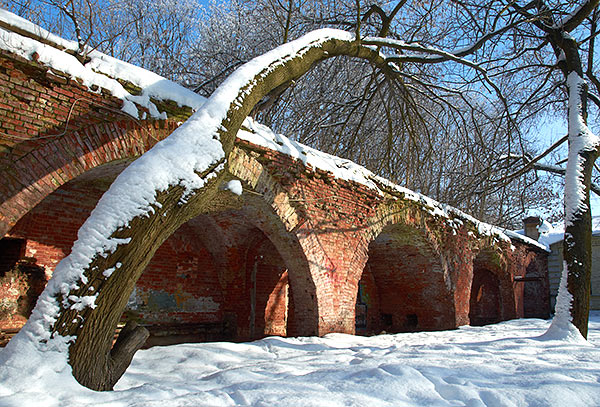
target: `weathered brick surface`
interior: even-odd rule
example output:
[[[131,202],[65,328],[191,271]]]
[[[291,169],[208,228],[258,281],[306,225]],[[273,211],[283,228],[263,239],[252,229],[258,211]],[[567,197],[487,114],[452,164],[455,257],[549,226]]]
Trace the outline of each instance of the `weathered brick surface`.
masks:
[[[0,142],[0,166],[4,179],[0,186],[0,234],[4,235],[19,219],[59,186],[92,168],[116,160],[134,158],[146,151],[159,140],[171,133],[178,124],[177,120],[157,121],[137,121],[121,111],[122,101],[103,90],[92,91],[78,82],[33,61],[26,60],[13,54],[0,50]]]
[[[186,223],[163,244],[141,277],[124,318],[134,318],[150,326],[156,344],[168,342],[164,335],[178,336],[183,340],[255,339],[265,335],[311,335],[331,332],[368,333],[442,329],[525,316],[547,316],[549,308],[545,253],[518,242],[508,243],[479,233],[468,221],[444,218],[391,190],[382,196],[361,184],[334,178],[330,173],[310,167],[284,154],[239,139],[227,162],[230,174],[243,182],[246,193],[230,202],[216,203],[214,209]],[[126,164],[172,132],[191,110],[164,103],[173,118],[166,121],[135,121],[120,110],[122,102],[102,89],[90,90],[73,79],[30,61],[0,50],[0,169],[3,181],[0,185],[0,232],[12,241],[4,240],[0,263],[6,275],[18,259],[33,258],[49,277],[59,260],[68,254],[78,230],[110,182]],[[18,280],[0,295],[12,306],[25,288]],[[355,326],[357,309],[361,316],[360,326]],[[5,317],[0,327],[10,327]],[[7,249],[16,241],[18,249]]]

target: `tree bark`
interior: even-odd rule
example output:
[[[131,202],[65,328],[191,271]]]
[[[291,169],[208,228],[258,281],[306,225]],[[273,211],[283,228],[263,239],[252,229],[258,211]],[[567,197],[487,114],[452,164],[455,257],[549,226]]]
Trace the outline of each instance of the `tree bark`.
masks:
[[[565,232],[563,244],[564,259],[567,270],[567,289],[571,297],[570,311],[573,325],[579,330],[583,337],[587,339],[590,299],[592,263],[590,189],[592,173],[595,161],[598,156],[598,146],[589,145],[583,138],[589,137],[589,130],[581,128],[581,124],[585,125],[586,111],[586,100],[587,86],[581,77],[581,85],[569,84],[569,88],[576,85],[580,89],[569,89],[569,154],[565,182]],[[569,75],[579,75],[576,71]]]
[[[566,80],[568,95],[568,130],[569,156],[566,169],[564,198],[565,208],[565,232],[563,244],[564,264],[565,270],[561,278],[567,277],[566,287],[568,294],[562,295],[560,288],[556,306],[556,318],[570,318],[570,322],[577,328],[583,337],[587,339],[591,282],[591,220],[590,195],[591,179],[594,163],[598,156],[598,138],[590,132],[587,126],[587,97],[588,89],[584,76],[579,44],[570,33],[598,6],[600,0],[588,0],[567,20],[560,23],[554,22],[547,6],[541,1],[538,6],[538,10],[544,24],[538,23],[538,27],[546,32],[546,38],[553,48],[558,60],[557,66],[563,73]],[[570,316],[559,316],[563,309],[569,308]]]

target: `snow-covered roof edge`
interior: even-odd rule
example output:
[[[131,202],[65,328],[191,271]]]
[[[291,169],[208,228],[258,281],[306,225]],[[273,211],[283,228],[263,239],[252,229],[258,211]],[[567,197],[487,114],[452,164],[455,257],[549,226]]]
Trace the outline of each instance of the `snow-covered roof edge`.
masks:
[[[433,199],[404,187],[398,185],[386,179],[376,175],[364,167],[349,160],[325,153],[289,139],[285,136],[274,132],[269,128],[248,118],[244,123],[245,127],[238,132],[237,137],[250,143],[283,153],[313,167],[332,173],[334,177],[359,183],[377,191],[380,195],[384,195],[384,190],[401,194],[406,199],[420,203],[431,215],[449,218],[458,218],[472,223],[481,235],[490,236],[495,236],[505,241],[516,240],[543,250],[548,251],[547,247],[532,239],[509,230],[497,227],[481,221],[452,206],[440,203]]]
[[[160,112],[156,106],[150,99],[175,101],[179,106],[186,106],[196,110],[204,104],[205,98],[161,76],[147,70],[109,56],[100,52],[90,49],[87,55],[89,62],[82,64],[73,54],[79,48],[76,42],[63,39],[32,23],[4,9],[0,10],[0,48],[18,55],[28,60],[36,60],[40,63],[79,80],[92,91],[96,87],[106,89],[114,96],[125,101],[122,110],[137,119],[141,118],[135,103],[146,108],[154,118],[167,119],[167,112]],[[141,89],[141,95],[131,95],[118,80],[126,81]]]
[[[542,218],[542,223],[537,227],[540,235],[538,240],[540,244],[544,245],[548,251],[551,251],[551,246],[564,240],[564,233],[565,229],[564,225],[564,221],[550,223]],[[592,236],[600,236],[600,216],[592,216]],[[512,231],[522,237],[525,233],[523,229]]]
[[[124,100],[123,110],[134,117],[139,118],[139,113],[133,102],[148,108],[151,114],[157,118],[166,118],[166,112],[159,112],[150,98],[175,101],[181,106],[188,106],[195,110],[202,106],[206,99],[179,85],[147,70],[90,49],[88,56],[91,60],[84,65],[76,58],[65,50],[75,51],[79,47],[76,42],[63,39],[32,23],[10,12],[0,9],[0,20],[20,30],[48,40],[57,47],[44,44],[32,38],[0,28],[0,48],[13,52],[32,61],[34,52],[38,61],[54,69],[80,79],[90,88],[94,85],[108,90],[115,96]],[[547,250],[546,246],[527,237],[480,221],[456,208],[438,202],[426,196],[395,184],[388,180],[374,174],[365,168],[351,161],[325,153],[293,141],[248,118],[244,124],[252,131],[240,130],[237,137],[267,148],[284,153],[322,170],[330,172],[337,178],[360,183],[383,194],[381,186],[401,194],[407,199],[418,202],[433,215],[450,218],[450,214],[473,223],[481,235],[496,236],[505,241],[515,240]],[[127,81],[142,89],[141,95],[131,95],[117,79]]]

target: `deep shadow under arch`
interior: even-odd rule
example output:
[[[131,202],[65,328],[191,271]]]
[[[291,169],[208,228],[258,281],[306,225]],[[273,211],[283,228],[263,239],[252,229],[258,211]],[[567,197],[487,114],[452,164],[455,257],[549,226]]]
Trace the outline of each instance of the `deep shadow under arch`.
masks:
[[[361,277],[357,299],[357,334],[372,334],[384,331],[390,333],[445,329],[455,328],[455,320],[452,294],[443,258],[423,231],[412,225],[398,223],[385,226],[376,238],[369,245],[369,258]]]

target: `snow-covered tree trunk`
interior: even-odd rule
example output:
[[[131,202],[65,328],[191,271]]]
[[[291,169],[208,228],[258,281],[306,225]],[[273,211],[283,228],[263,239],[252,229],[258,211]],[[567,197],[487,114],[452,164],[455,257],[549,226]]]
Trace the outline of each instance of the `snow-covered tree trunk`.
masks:
[[[591,209],[589,203],[589,194],[593,167],[598,154],[599,139],[587,128],[586,115],[587,84],[577,71],[573,71],[568,74],[567,83],[569,98],[568,115],[569,152],[565,182],[565,234],[563,251],[564,255],[563,275],[556,307],[556,315],[554,324],[566,327],[570,321],[583,336],[587,338],[591,279]]]
[[[568,94],[568,159],[565,177],[564,203],[565,211],[565,233],[563,253],[564,257],[563,271],[556,306],[556,315],[548,332],[559,330],[566,334],[574,325],[584,338],[587,338],[591,279],[591,211],[589,199],[592,172],[595,160],[598,156],[599,140],[590,130],[587,125],[587,109],[588,87],[584,77],[583,68],[578,41],[569,33],[598,5],[598,0],[589,0],[567,19],[560,24],[549,24],[552,20],[546,21],[547,39],[553,47],[559,58],[558,65],[565,76]]]

